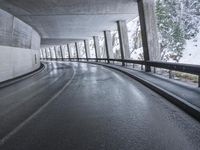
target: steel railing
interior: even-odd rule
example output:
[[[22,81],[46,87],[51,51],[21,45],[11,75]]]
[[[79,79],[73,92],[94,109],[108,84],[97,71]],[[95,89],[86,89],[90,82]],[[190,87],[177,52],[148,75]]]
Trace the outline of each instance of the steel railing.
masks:
[[[179,63],[166,62],[154,61],[147,61],[139,60],[121,59],[115,59],[97,58],[63,58],[59,58],[55,59],[49,58],[45,60],[61,60],[66,61],[64,60],[73,61],[86,61],[91,62],[89,61],[98,62],[113,63],[118,62],[124,64],[130,64],[134,65],[137,64],[142,66],[141,68],[143,68],[143,66],[148,66],[150,67],[166,69],[170,70],[169,73],[172,71],[177,71],[186,73],[193,74],[198,76],[198,85],[200,88],[200,65],[195,65]]]

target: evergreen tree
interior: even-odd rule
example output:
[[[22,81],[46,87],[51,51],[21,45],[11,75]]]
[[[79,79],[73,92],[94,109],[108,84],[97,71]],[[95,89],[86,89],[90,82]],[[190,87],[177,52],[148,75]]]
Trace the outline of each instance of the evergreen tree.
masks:
[[[184,36],[184,32],[181,28],[180,21],[178,17],[177,18],[178,14],[177,10],[178,4],[176,1],[177,0],[157,0],[156,3],[157,27],[158,26],[160,43],[161,53],[161,59],[166,61],[170,59],[172,59],[177,62],[179,61],[179,60],[182,56],[182,52],[184,48],[185,39]]]
[[[196,37],[199,32],[200,8],[200,0],[156,0],[156,6],[157,24],[159,32],[160,45],[161,51],[161,59],[164,60],[168,61],[169,59],[173,59],[174,61],[179,62],[179,61],[182,56],[182,55],[184,48],[185,41],[193,38]]]

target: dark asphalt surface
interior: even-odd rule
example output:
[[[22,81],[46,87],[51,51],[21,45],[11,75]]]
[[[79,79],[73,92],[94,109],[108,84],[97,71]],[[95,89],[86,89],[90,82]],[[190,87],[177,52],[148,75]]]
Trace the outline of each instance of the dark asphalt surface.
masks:
[[[186,101],[191,104],[200,108],[200,88],[196,87],[198,86],[190,85],[190,84],[179,81],[173,80],[175,79],[171,79],[158,75],[154,74],[151,72],[147,73],[143,71],[139,71],[137,70],[124,67],[115,65],[112,65],[106,64],[106,66],[110,66],[114,67],[119,68],[124,71],[129,73],[146,80],[164,89]]]
[[[38,75],[7,88],[0,90],[0,133],[1,139],[11,132],[14,127],[37,110],[41,106],[57,93],[70,81],[71,82],[60,94],[26,122],[12,134],[10,134],[4,142],[0,144],[0,150],[200,150],[200,123],[195,120],[178,108],[160,96],[134,80],[121,73],[110,70],[98,65],[87,64],[83,63],[59,63],[48,64],[47,69]]]

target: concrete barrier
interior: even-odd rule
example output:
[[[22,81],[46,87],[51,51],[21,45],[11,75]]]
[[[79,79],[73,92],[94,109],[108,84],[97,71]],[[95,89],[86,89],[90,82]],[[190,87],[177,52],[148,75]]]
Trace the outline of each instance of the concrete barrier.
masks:
[[[0,9],[0,82],[11,79],[16,77],[27,73],[39,68],[40,64],[40,55],[39,53],[41,37],[40,36],[33,28],[6,11]]]

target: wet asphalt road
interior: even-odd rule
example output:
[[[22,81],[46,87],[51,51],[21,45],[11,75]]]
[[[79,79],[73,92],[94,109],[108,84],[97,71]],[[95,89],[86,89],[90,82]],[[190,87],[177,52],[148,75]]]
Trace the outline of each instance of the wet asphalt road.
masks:
[[[0,90],[0,138],[6,140],[0,143],[0,150],[166,150],[196,150],[200,149],[200,123],[195,120],[178,108],[160,96],[134,80],[121,73],[96,65],[81,63],[50,63],[44,71],[37,75],[14,85]]]

